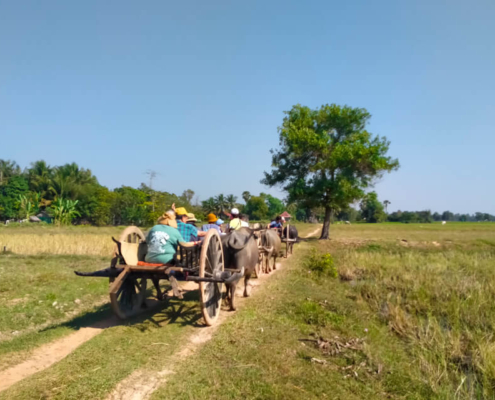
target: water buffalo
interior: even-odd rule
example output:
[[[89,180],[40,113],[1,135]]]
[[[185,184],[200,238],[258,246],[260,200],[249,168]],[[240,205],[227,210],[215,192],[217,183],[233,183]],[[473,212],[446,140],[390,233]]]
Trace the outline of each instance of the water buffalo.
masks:
[[[222,236],[222,240],[225,268],[240,269],[244,268],[244,297],[248,297],[250,294],[248,291],[248,282],[258,262],[259,250],[252,230],[246,227],[243,227],[226,235]],[[231,283],[226,283],[227,295],[230,305],[230,310],[235,311],[235,291],[238,280]]]
[[[294,239],[296,239],[298,242],[298,233],[297,229],[294,225],[290,225],[289,228],[289,237],[287,235],[287,227],[286,225],[283,229],[283,236],[287,238]]]
[[[265,272],[268,273],[272,271],[272,269],[270,266],[270,258],[274,257],[273,258],[273,269],[276,269],[276,258],[279,256],[281,248],[281,240],[277,232],[273,230],[268,229],[262,233],[261,240],[261,245],[265,254],[266,265],[265,268]]]

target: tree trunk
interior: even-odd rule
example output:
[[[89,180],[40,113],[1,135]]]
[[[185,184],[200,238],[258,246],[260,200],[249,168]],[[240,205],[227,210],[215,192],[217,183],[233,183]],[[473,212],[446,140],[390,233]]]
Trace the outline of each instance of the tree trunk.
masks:
[[[333,216],[333,210],[329,207],[325,207],[325,215],[324,222],[321,235],[320,240],[325,239],[329,239],[330,224],[332,216]]]

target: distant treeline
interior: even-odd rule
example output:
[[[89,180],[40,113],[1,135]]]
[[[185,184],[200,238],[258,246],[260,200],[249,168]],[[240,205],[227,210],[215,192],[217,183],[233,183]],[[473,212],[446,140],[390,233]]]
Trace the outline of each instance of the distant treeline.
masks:
[[[35,216],[40,216],[42,220],[59,224],[124,225],[153,225],[161,214],[170,208],[173,203],[185,207],[199,219],[204,221],[208,213],[213,212],[222,215],[235,206],[252,220],[269,220],[287,210],[298,221],[320,222],[324,220],[325,211],[323,207],[309,208],[303,204],[289,204],[264,192],[256,196],[246,191],[242,193],[243,203],[237,203],[237,196],[220,194],[200,202],[190,188],[179,195],[169,192],[153,190],[150,186],[143,183],[137,188],[125,186],[111,190],[101,185],[89,169],[81,168],[75,163],[52,167],[42,160],[32,163],[30,167],[23,170],[13,161],[0,159],[0,221],[29,219]],[[389,221],[407,223],[441,221],[495,221],[495,216],[486,213],[464,214],[456,214],[446,211],[441,214],[428,211],[399,211],[387,214],[387,206],[392,203],[386,200],[382,202],[378,200],[376,193],[370,192],[362,199],[359,210],[349,207],[334,214],[331,220],[377,222]]]
[[[152,225],[164,211],[168,210],[173,203],[185,207],[200,220],[205,220],[208,213],[213,212],[221,215],[235,206],[252,219],[270,219],[283,212],[287,208],[283,201],[267,194],[262,193],[258,196],[253,196],[247,191],[242,194],[246,204],[238,204],[236,196],[221,194],[201,202],[195,197],[195,191],[188,189],[180,195],[168,192],[155,190],[143,183],[137,188],[125,186],[111,190],[99,184],[97,179],[89,169],[81,168],[75,163],[52,167],[42,160],[32,163],[30,167],[22,170],[15,161],[0,160],[0,221],[23,221],[38,216],[44,221],[60,224],[88,224],[100,226],[107,225]],[[291,206],[294,215],[306,215],[305,211],[298,211],[297,207]]]
[[[473,214],[455,214],[449,211],[445,211],[441,213],[436,212],[432,213],[430,210],[414,211],[396,211],[391,213],[387,213],[387,207],[392,203],[387,200],[382,202],[378,200],[377,194],[374,191],[366,195],[361,202],[359,210],[351,207],[347,208],[336,215],[336,219],[353,222],[358,221],[362,221],[374,223],[381,222],[424,223],[430,223],[436,221],[482,222],[487,221],[495,221],[495,216],[488,213],[481,212],[477,212]]]

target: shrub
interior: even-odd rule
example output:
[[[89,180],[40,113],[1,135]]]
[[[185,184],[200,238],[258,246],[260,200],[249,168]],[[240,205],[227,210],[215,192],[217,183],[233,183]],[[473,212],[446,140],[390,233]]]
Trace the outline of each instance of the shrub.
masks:
[[[321,254],[314,248],[304,265],[309,271],[317,277],[321,277],[326,276],[334,278],[338,277],[338,273],[334,263],[333,257],[328,253]]]

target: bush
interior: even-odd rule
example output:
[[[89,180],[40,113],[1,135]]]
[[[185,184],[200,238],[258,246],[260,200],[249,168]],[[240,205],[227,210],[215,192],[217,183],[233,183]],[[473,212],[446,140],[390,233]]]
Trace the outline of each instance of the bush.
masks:
[[[328,253],[323,254],[319,253],[316,249],[313,249],[308,259],[304,265],[309,271],[317,277],[321,277],[326,276],[334,278],[338,277],[338,273],[334,263],[333,257]]]

